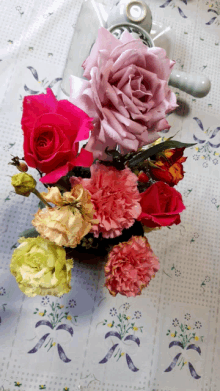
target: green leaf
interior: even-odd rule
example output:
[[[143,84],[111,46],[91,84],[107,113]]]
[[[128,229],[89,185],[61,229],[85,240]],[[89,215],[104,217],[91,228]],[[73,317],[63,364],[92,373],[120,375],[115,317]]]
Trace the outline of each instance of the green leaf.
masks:
[[[129,167],[133,167],[141,163],[148,158],[162,151],[167,149],[182,148],[187,148],[196,145],[196,143],[183,143],[178,141],[172,140],[169,139],[146,150],[139,153],[135,156],[129,161]]]
[[[149,163],[150,168],[151,167],[153,167],[162,171],[163,171],[163,168],[160,167],[155,164],[151,161]],[[167,160],[169,159],[164,158]]]
[[[107,155],[115,157],[119,157],[122,155],[116,150],[109,150],[108,147],[106,147],[105,152]]]
[[[33,227],[34,228],[27,229],[20,233],[19,236],[19,237],[23,237],[27,238],[31,237],[32,238],[39,236],[39,234],[35,228]]]

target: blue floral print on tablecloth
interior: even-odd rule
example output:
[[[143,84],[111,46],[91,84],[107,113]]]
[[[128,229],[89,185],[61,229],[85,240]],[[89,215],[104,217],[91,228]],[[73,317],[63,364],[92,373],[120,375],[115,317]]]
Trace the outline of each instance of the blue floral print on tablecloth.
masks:
[[[45,305],[49,304],[49,309],[44,309],[43,311],[39,311],[39,308],[36,308],[34,314],[46,319],[40,320],[36,323],[35,328],[42,326],[48,326],[49,329],[54,330],[52,329],[59,330],[63,330],[69,333],[72,338],[74,333],[73,327],[68,324],[62,322],[64,319],[73,324],[76,325],[77,321],[77,316],[71,316],[68,311],[64,312],[67,307],[58,303],[53,302],[50,304],[47,296],[42,298],[41,304],[45,306]],[[57,346],[58,354],[60,359],[65,363],[69,363],[71,360],[66,355],[62,346],[58,343],[54,341],[52,337],[48,338],[50,335],[50,331],[42,336],[38,342],[28,353],[30,354],[37,353],[39,349],[43,346],[47,348],[47,352],[54,347]]]
[[[180,16],[185,19],[187,18],[187,17],[182,9],[182,5],[184,4],[187,5],[187,1],[189,0],[166,0],[161,6],[160,4],[160,8],[167,8],[165,7],[169,6],[173,8],[177,8],[178,11]]]
[[[127,314],[127,312],[130,308],[130,303],[125,303],[117,309],[113,306],[109,311],[109,313],[112,318],[110,322],[106,319],[102,322],[102,325],[112,329],[105,334],[105,339],[110,337],[119,339],[119,341],[116,340],[103,359],[98,364],[105,364],[110,360],[112,356],[118,361],[121,357],[125,356],[127,365],[130,370],[134,372],[138,372],[139,370],[134,364],[129,354],[123,351],[123,347],[120,346],[120,342],[133,341],[139,348],[140,344],[140,338],[136,336],[135,332],[143,332],[143,326],[139,326],[136,322],[142,317],[141,311],[136,310],[133,315]],[[122,308],[122,311],[119,309]]]
[[[211,163],[216,166],[219,162],[220,154],[217,150],[220,146],[220,138],[219,140],[220,132],[220,126],[214,129],[209,127],[205,130],[202,121],[198,117],[194,117],[194,119],[198,125],[196,133],[197,134],[193,133],[193,139],[197,144],[194,148],[196,152],[193,156],[193,160],[197,161],[200,159],[205,160],[202,166],[206,169]]]
[[[210,19],[206,23],[207,26],[214,25],[212,24],[219,26],[220,24],[220,17],[219,19],[220,13],[220,1],[216,0],[212,0],[214,1],[207,1],[206,4],[208,7],[207,11],[209,14]]]
[[[192,362],[187,362],[184,356],[184,351],[189,350],[193,350],[201,356],[202,352],[200,346],[197,345],[198,341],[204,342],[204,336],[200,335],[199,331],[202,327],[202,323],[198,320],[196,320],[193,328],[190,323],[191,319],[191,314],[187,313],[184,316],[184,321],[180,323],[180,320],[176,318],[172,321],[172,325],[176,329],[168,329],[166,335],[169,338],[173,339],[169,344],[169,349],[175,346],[180,348],[182,351],[176,354],[169,366],[163,371],[167,373],[172,371],[176,366],[181,370],[188,364],[189,371],[191,376],[196,380],[200,379],[201,377],[196,371]]]

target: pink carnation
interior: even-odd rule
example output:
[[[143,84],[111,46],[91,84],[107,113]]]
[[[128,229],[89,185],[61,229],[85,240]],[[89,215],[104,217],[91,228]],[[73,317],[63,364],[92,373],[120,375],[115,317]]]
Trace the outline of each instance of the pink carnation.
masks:
[[[124,242],[114,246],[108,256],[108,261],[105,267],[106,282],[106,286],[111,294],[115,296],[119,293],[128,297],[140,295],[143,288],[147,286],[154,275],[159,269],[159,260],[154,254],[146,238],[141,236],[133,236],[128,242]]]
[[[107,167],[104,165],[97,163],[91,167],[91,179],[85,179],[72,177],[70,180],[72,186],[78,182],[82,184],[84,188],[90,192],[95,211],[94,218],[99,220],[99,224],[92,227],[91,231],[96,238],[101,233],[104,238],[114,238],[122,234],[123,229],[131,227],[134,223],[135,219],[137,219],[141,212],[140,201],[140,195],[137,186],[137,176],[131,172],[129,168],[119,171],[113,167]]]

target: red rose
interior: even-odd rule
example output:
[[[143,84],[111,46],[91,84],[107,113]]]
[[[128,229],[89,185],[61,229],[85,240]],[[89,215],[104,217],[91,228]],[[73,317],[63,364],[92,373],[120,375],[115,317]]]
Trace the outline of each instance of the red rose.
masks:
[[[154,162],[154,166],[150,168],[150,172],[153,179],[165,182],[171,186],[177,185],[178,182],[183,179],[184,175],[183,167],[182,163],[186,161],[187,157],[183,157],[183,153],[186,148],[177,148],[175,149],[169,149],[164,151],[156,156],[156,162]]]
[[[88,139],[90,131],[92,127],[92,119],[80,109],[66,100],[57,101],[52,91],[48,88],[46,94],[25,97],[23,103],[23,114],[21,123],[24,134],[24,154],[25,160],[29,166],[39,170],[47,175],[40,179],[42,183],[55,183],[63,176],[67,174],[74,166],[80,166],[89,167],[93,162],[93,154],[83,149],[77,157],[79,141]]]
[[[181,194],[173,188],[169,186],[163,182],[158,182],[149,187],[145,192],[141,193],[141,202],[142,212],[137,220],[142,222],[141,223],[146,226],[152,228],[156,227],[169,226],[173,224],[179,224],[181,220],[179,215],[185,208],[183,203]]]

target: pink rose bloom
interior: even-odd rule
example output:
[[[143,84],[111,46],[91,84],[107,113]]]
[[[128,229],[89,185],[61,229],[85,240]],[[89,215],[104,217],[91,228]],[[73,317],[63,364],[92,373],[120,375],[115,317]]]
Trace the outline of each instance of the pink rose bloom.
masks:
[[[114,246],[108,256],[108,261],[105,267],[106,282],[106,286],[111,294],[115,296],[119,293],[128,297],[140,295],[143,288],[147,286],[154,275],[159,269],[159,260],[154,254],[146,238],[141,236],[133,236],[128,242],[124,242]]]
[[[81,183],[84,188],[90,192],[95,211],[93,218],[99,220],[99,224],[93,226],[91,230],[95,237],[98,237],[100,233],[105,238],[114,238],[122,234],[123,229],[131,227],[140,214],[142,209],[141,210],[140,201],[141,197],[137,188],[137,176],[131,172],[129,168],[119,171],[113,167],[107,167],[98,163],[91,166],[91,179],[71,177],[70,182],[73,187],[76,183]]]
[[[92,128],[92,119],[83,111],[66,100],[57,101],[51,89],[47,88],[46,94],[26,96],[23,101],[23,113],[21,123],[24,135],[24,155],[26,163],[31,167],[35,168],[46,174],[40,181],[43,183],[55,183],[63,176],[67,174],[73,167],[78,166],[89,167],[93,162],[93,154],[82,148],[78,155],[79,146],[79,142],[89,137],[89,132]]]
[[[170,128],[165,116],[177,107],[175,94],[168,87],[168,80],[175,62],[169,60],[166,56],[166,52],[160,48],[149,48],[139,39],[135,39],[128,32],[124,32],[119,41],[111,33],[104,28],[100,28],[97,39],[88,58],[83,63],[84,72],[83,76],[90,81],[83,81],[76,77],[72,76],[71,81],[71,101],[83,110],[90,116],[94,118],[94,129],[87,144],[86,149],[93,152],[94,158],[105,159],[106,155],[104,152],[106,147],[114,148],[118,144],[123,152],[134,151],[143,146],[153,142],[159,137],[157,132]]]

